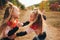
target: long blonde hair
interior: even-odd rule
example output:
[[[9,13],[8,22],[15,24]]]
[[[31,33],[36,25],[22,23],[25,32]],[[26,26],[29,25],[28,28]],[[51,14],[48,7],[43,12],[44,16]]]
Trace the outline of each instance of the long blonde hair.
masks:
[[[2,22],[0,26],[1,28],[1,32],[5,27],[6,29],[7,23],[10,19],[13,11],[15,7],[16,10],[18,8],[11,3],[9,3],[9,5],[6,9],[4,15]]]
[[[43,22],[42,18],[42,14],[38,12],[36,12],[34,13],[36,17],[34,21],[29,24],[29,26],[34,25],[32,24],[38,23],[40,27],[41,26],[42,28],[42,22],[43,24],[42,20]],[[33,10],[33,12],[34,12],[34,11]]]

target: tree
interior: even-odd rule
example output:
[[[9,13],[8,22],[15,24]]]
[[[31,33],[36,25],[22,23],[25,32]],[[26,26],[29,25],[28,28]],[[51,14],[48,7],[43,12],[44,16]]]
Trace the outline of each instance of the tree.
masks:
[[[39,7],[41,11],[44,9],[47,11],[49,10],[49,2],[47,1],[43,1],[41,2]]]
[[[33,5],[36,7],[37,7],[40,5],[38,4]]]
[[[15,5],[19,7],[19,8],[23,10],[24,8],[25,10],[25,6],[23,5],[19,2],[17,1],[19,0],[10,0],[10,2],[11,2]]]
[[[25,6],[23,5],[22,4],[20,8],[23,10],[25,9]]]

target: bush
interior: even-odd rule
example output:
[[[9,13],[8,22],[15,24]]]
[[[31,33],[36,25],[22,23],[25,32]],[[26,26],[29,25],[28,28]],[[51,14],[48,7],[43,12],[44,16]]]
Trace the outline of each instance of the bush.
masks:
[[[20,8],[23,10],[25,9],[25,6],[23,5],[22,4]]]

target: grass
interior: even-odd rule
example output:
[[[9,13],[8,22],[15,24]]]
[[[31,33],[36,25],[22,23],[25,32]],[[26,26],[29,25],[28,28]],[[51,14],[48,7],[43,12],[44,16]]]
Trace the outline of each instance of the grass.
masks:
[[[47,17],[47,23],[57,28],[59,28],[60,26],[60,12],[56,12],[50,11],[52,12],[46,12],[45,14]]]

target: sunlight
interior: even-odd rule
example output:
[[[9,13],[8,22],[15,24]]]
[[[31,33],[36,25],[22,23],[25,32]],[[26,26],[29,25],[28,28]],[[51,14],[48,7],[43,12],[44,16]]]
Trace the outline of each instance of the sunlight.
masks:
[[[24,7],[27,7],[32,5],[37,4],[42,2],[42,0],[17,0],[24,5],[26,6]]]

